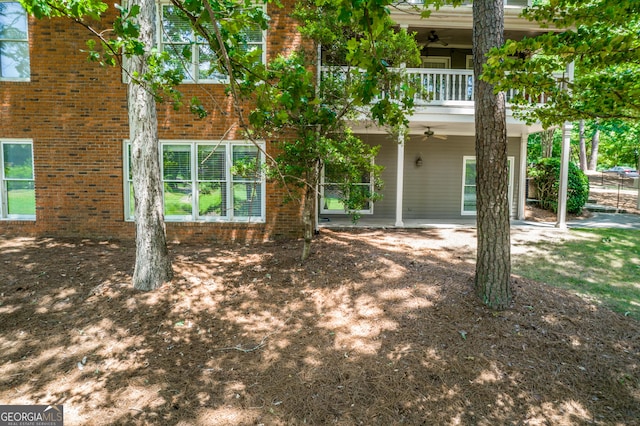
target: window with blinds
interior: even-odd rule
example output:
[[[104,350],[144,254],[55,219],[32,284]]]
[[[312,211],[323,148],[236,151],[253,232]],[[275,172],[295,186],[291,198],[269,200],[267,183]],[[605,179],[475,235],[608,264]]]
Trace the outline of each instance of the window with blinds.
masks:
[[[241,141],[216,142],[180,141],[180,142],[161,142],[164,213],[166,221],[254,221],[261,222],[265,220],[265,180],[263,170],[264,158],[263,151],[264,147]],[[130,143],[126,142],[127,162],[127,182],[125,186],[125,219],[134,220],[133,178],[131,171]]]
[[[161,49],[169,54],[171,68],[181,70],[184,82],[216,83],[223,83],[227,81],[227,74],[219,62],[217,56],[206,40],[194,31],[186,15],[172,4],[161,4],[159,9],[161,16],[159,20],[161,25],[158,31],[160,35]],[[265,52],[265,41],[264,32],[258,27],[246,29],[242,34],[243,38],[242,48],[248,51],[258,51]],[[212,24],[201,23],[207,28],[212,31]],[[264,63],[264,52],[261,56]]]

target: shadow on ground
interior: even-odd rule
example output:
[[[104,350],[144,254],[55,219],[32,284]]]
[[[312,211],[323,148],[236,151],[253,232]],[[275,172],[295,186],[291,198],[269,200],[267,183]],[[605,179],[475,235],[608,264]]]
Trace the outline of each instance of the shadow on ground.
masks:
[[[98,425],[105,424],[289,425],[296,424],[386,425],[397,424],[637,424],[640,417],[640,324],[561,291],[524,279],[515,279],[516,302],[510,311],[495,313],[477,303],[472,290],[473,246],[454,239],[472,230],[415,230],[411,231],[380,231],[324,232],[314,244],[312,258],[302,265],[298,260],[301,248],[298,242],[253,245],[171,246],[176,280],[152,293],[139,293],[129,287],[135,249],[130,243],[36,239],[7,239],[0,242],[0,313],[3,321],[0,342],[0,400],[5,404],[64,404],[66,424]]]

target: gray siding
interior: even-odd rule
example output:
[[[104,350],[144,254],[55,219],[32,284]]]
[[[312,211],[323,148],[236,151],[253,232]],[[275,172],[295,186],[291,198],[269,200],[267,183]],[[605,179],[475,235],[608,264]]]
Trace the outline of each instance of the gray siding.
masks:
[[[403,201],[403,219],[457,219],[474,217],[461,214],[462,180],[463,174],[463,156],[475,156],[475,137],[450,136],[445,140],[434,138],[425,139],[420,136],[412,136],[405,144],[404,192]],[[397,141],[388,135],[359,135],[363,140],[373,146],[377,145],[381,147],[376,163],[383,166],[382,179],[384,183],[381,200],[375,203],[373,215],[367,217],[390,219],[395,219],[397,162]],[[517,215],[517,205],[520,138],[509,138],[508,155],[514,159],[512,203],[512,216]],[[346,217],[343,215],[321,214],[321,217]],[[418,157],[422,158],[422,165],[417,167],[416,162]]]
[[[374,204],[374,217],[391,218],[395,217],[397,174],[397,151],[398,147],[397,140],[387,135],[373,135],[362,139],[373,146],[379,145],[381,148],[375,163],[384,166],[384,169],[381,177],[384,185],[381,191],[382,199],[378,201]]]
[[[475,156],[475,137],[448,136],[447,140],[432,138],[425,140],[420,136],[413,136],[405,144],[404,194],[403,199],[403,219],[457,219],[470,216],[461,216],[461,199],[464,156]],[[385,168],[382,174],[384,186],[381,192],[384,197],[375,204],[373,217],[390,219],[395,217],[397,153],[397,142],[388,135],[361,135],[364,141],[372,145],[380,145],[381,149],[376,161]],[[509,138],[508,155],[514,157],[512,215],[516,214],[517,207],[519,154],[520,138]],[[417,167],[416,162],[418,157],[422,158],[422,165]]]

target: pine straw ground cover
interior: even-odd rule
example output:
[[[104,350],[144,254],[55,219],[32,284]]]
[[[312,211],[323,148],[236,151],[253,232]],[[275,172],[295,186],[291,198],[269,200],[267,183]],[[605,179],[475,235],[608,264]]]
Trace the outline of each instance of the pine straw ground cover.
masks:
[[[323,232],[314,243],[312,258],[305,264],[299,263],[300,242],[207,246],[171,245],[176,279],[153,293],[139,293],[129,286],[135,249],[131,243],[19,238],[0,240],[0,404],[64,404],[65,425],[137,424],[182,425],[295,425],[299,424],[382,425],[408,424],[413,425],[583,424],[626,425],[640,424],[640,324],[560,290],[514,276],[515,301],[511,310],[495,313],[478,303],[472,291],[475,233],[471,230],[444,230]],[[516,246],[531,238],[568,238],[569,233],[547,230],[522,233],[513,239]]]

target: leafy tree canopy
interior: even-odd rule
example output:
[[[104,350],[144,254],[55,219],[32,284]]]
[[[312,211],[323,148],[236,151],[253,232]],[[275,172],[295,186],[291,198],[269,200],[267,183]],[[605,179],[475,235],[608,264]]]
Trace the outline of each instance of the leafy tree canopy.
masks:
[[[412,66],[420,62],[418,49],[414,38],[404,30],[396,30],[384,3],[335,0],[302,0],[297,2],[293,15],[299,24],[298,30],[306,40],[297,51],[274,58],[265,68],[255,68],[244,76],[239,85],[240,93],[257,105],[248,116],[251,131],[257,136],[268,139],[279,134],[281,144],[272,169],[286,186],[302,188],[305,245],[303,259],[307,256],[311,237],[316,191],[324,169],[326,179],[339,188],[345,212],[357,218],[357,212],[379,197],[375,190],[380,187],[379,176],[381,169],[372,161],[379,150],[366,144],[351,131],[348,120],[369,118],[378,125],[400,130],[407,124],[407,117],[413,106],[413,88],[400,69],[401,64]],[[323,66],[318,79],[316,64],[320,58]],[[360,185],[364,182],[372,182],[372,186]],[[321,57],[316,56],[321,45]]]
[[[494,84],[497,90],[517,89],[521,95],[511,101],[520,107],[520,112],[530,121],[540,121],[547,126],[567,121],[592,118],[605,119],[614,118],[632,120],[640,120],[640,13],[640,3],[636,0],[619,0],[614,2],[607,0],[552,0],[525,10],[523,16],[553,30],[538,36],[517,41],[507,41],[504,46],[492,52],[482,78]],[[572,61],[576,64],[575,80],[568,82],[568,76],[562,73]],[[545,105],[535,105],[542,96],[545,100]]]
[[[620,165],[638,167],[640,159],[640,122],[631,122],[627,120],[610,120],[600,123],[587,123],[589,127],[597,127],[601,130],[600,151],[600,165],[602,169]]]
[[[363,176],[369,174],[375,179],[379,169],[372,164],[377,150],[365,144],[348,129],[345,119],[369,117],[378,125],[402,129],[413,106],[413,89],[400,69],[401,64],[412,66],[419,63],[419,52],[413,37],[404,30],[397,30],[389,15],[390,0],[297,0],[294,12],[300,32],[306,40],[295,52],[273,58],[268,64],[262,64],[262,51],[248,47],[247,29],[267,30],[270,20],[262,6],[252,0],[171,0],[172,5],[210,47],[215,55],[214,70],[230,77],[226,90],[233,100],[238,123],[249,139],[268,138],[286,141],[271,162],[276,175],[285,183],[304,188],[305,241],[310,241],[313,203],[323,167],[330,162],[334,167],[334,175],[342,189],[346,210],[357,210],[360,205],[373,201],[377,195],[351,190],[354,183],[361,183]],[[126,57],[145,53],[150,66],[148,75],[128,75],[132,80],[145,86],[161,101],[167,93],[176,105],[180,105],[180,93],[176,88],[181,81],[181,72],[173,67],[167,53],[140,43],[138,26],[135,19],[140,11],[135,5],[129,9],[116,5],[120,12],[108,32],[95,30],[86,20],[98,19],[109,7],[101,0],[81,0],[70,3],[66,0],[22,0],[29,12],[39,17],[68,16],[90,29],[100,42],[100,50],[94,41],[89,41],[91,59],[107,65],[123,65],[122,53]],[[340,60],[323,73],[319,88],[316,72],[317,47],[321,45],[337,50],[334,56]],[[192,110],[203,118],[208,114],[197,100],[192,100]],[[188,60],[191,51],[187,46],[181,54]]]

